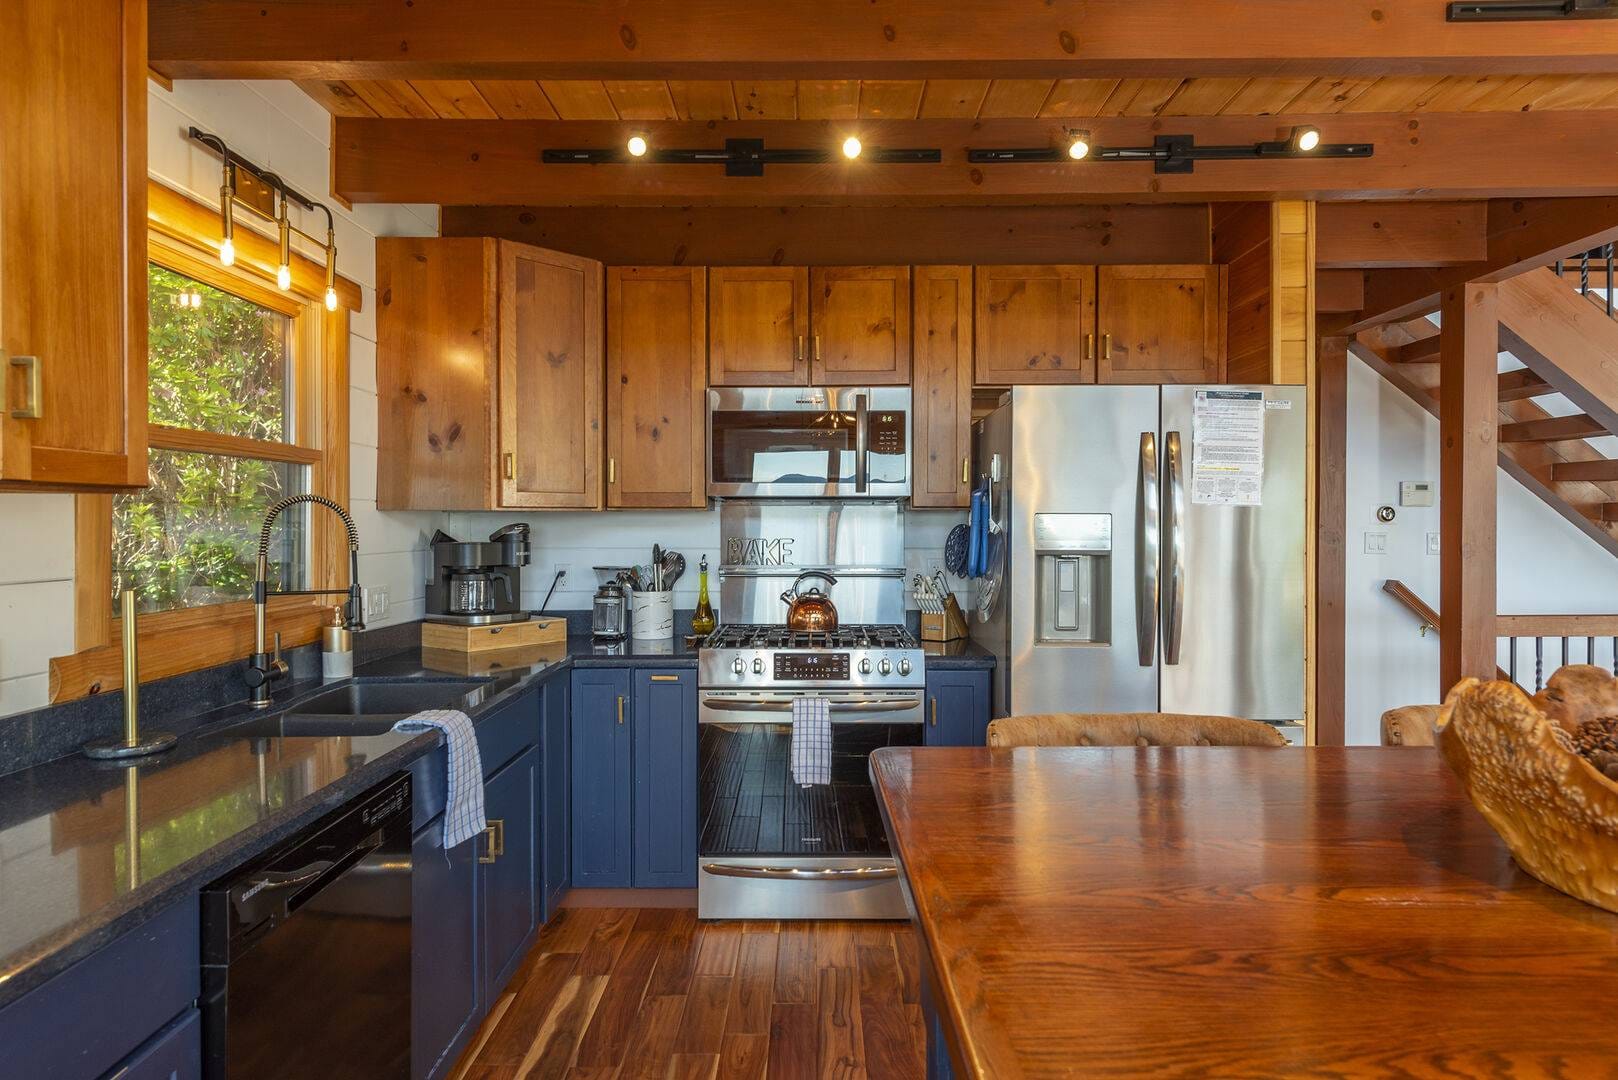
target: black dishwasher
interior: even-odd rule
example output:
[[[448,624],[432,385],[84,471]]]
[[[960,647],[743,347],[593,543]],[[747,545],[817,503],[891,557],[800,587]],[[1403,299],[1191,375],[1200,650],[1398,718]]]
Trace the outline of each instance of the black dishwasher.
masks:
[[[270,852],[202,891],[204,1075],[211,1080],[408,1077],[410,1064],[411,970],[411,780],[405,773],[352,800]]]

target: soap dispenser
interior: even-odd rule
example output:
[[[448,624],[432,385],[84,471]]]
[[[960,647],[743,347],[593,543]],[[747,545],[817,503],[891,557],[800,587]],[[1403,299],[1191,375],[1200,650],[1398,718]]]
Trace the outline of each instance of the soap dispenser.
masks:
[[[322,629],[322,675],[326,681],[352,677],[354,668],[352,633],[345,626],[341,607],[333,606],[332,621]]]

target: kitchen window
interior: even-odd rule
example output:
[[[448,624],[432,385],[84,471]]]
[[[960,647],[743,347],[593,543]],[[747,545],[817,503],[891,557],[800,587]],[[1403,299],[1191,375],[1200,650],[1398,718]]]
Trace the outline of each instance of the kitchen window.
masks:
[[[162,677],[244,658],[251,649],[251,592],[261,524],[269,505],[290,494],[317,493],[348,503],[347,307],[325,310],[323,269],[295,265],[292,288],[281,291],[274,282],[275,242],[237,230],[237,262],[223,267],[212,248],[219,235],[217,214],[166,189],[151,184],[147,274],[147,487],[134,492],[77,497],[76,654],[52,660],[53,701],[113,688],[119,649],[118,596],[125,587],[137,590],[143,678]],[[305,596],[273,596],[276,591],[326,587],[346,570],[346,542],[340,525],[302,505],[280,514],[270,540],[270,626],[289,648],[316,639],[332,602]],[[351,283],[338,283],[353,301]]]

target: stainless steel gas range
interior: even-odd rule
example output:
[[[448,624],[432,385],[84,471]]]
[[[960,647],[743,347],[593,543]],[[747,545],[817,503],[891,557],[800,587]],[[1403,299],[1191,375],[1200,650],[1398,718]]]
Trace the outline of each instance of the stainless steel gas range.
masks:
[[[827,634],[792,632],[779,625],[724,625],[711,636],[699,657],[699,848],[698,913],[700,918],[905,918],[906,911],[868,770],[868,754],[883,746],[920,746],[924,730],[924,655],[914,636],[900,625],[852,625]],[[792,702],[807,694],[827,699],[832,729],[831,783],[799,787],[791,774]]]

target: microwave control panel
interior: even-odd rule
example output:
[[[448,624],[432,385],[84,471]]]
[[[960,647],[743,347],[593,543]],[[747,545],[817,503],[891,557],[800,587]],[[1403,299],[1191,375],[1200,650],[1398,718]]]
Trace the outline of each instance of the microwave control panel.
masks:
[[[901,455],[906,454],[905,412],[890,410],[873,410],[868,415],[868,448],[871,452],[880,454]]]
[[[776,681],[848,680],[850,676],[850,658],[847,652],[822,651],[801,653],[776,653],[774,657],[774,677]]]

